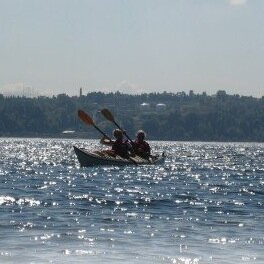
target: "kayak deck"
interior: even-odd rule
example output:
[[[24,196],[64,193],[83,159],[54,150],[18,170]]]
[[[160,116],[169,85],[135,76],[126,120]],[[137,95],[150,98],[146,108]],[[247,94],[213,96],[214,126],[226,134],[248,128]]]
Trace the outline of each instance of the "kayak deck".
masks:
[[[86,150],[83,148],[79,148],[75,146],[73,146],[75,152],[81,167],[100,166],[115,166],[136,165],[149,165],[160,164],[164,163],[165,159],[164,155],[157,156],[153,156],[150,160],[145,159],[138,156],[131,157],[128,159],[123,158],[117,155],[115,157],[104,151],[95,151],[91,152]]]

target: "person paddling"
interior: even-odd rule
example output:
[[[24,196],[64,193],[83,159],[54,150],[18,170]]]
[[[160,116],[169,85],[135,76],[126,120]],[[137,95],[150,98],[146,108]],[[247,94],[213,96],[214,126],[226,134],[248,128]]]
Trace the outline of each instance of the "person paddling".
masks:
[[[151,150],[149,145],[145,140],[146,134],[143,130],[139,130],[136,135],[136,138],[134,142],[133,143],[133,148],[135,152],[135,154],[143,158],[147,159],[151,158],[150,157]]]
[[[115,129],[113,132],[113,133],[115,140],[110,139],[105,137],[102,138],[100,142],[101,144],[108,145],[112,146],[112,150],[110,151],[111,152],[107,151],[108,154],[117,155],[122,156],[120,157],[128,159],[131,153],[133,153],[133,150],[131,145],[128,141],[124,141],[124,136],[123,138],[124,133],[123,131],[119,129]]]

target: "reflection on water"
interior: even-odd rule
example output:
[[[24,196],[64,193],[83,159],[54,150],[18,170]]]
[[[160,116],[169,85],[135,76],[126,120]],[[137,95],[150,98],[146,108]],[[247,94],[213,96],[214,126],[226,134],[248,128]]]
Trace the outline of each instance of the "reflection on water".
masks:
[[[182,264],[221,263],[264,263],[263,251],[264,247],[264,210],[263,206],[264,188],[264,144],[221,143],[152,142],[153,150],[161,153],[164,149],[168,156],[164,165],[158,166],[102,167],[80,168],[71,145],[85,146],[89,149],[99,148],[97,141],[49,139],[4,139],[0,140],[1,151],[0,156],[0,263],[7,263],[126,263],[178,263]]]

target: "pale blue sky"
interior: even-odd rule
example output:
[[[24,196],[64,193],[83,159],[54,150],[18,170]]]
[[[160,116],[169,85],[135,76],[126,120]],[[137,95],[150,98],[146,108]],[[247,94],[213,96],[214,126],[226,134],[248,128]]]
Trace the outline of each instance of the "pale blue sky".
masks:
[[[117,91],[134,93],[167,91],[174,92],[193,90],[197,93],[205,92],[212,94],[221,89],[225,90],[230,94],[252,95],[257,97],[264,96],[264,0],[0,0],[0,93],[32,87],[39,95],[65,93],[72,95],[77,94],[82,86],[84,93],[92,91]]]

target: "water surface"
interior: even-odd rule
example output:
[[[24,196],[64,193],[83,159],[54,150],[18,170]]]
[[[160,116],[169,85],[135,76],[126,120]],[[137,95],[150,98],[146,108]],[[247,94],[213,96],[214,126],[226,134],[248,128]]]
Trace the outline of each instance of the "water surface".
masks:
[[[211,143],[151,142],[154,151],[160,152],[165,150],[168,156],[164,165],[155,166],[100,167],[80,168],[72,147],[74,145],[90,149],[101,148],[97,141],[88,140],[37,139],[1,138],[0,146],[0,263],[168,263],[191,264],[214,263],[264,263],[264,144],[250,143]]]

